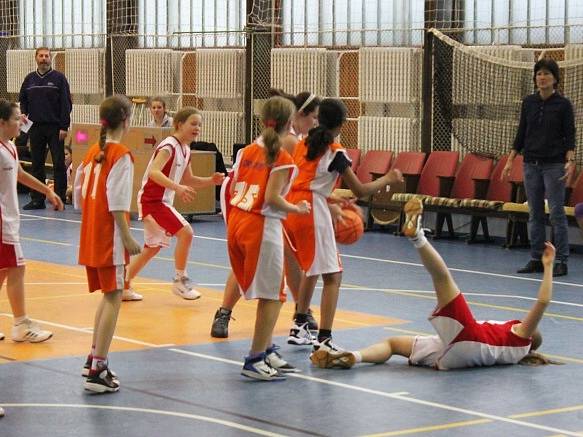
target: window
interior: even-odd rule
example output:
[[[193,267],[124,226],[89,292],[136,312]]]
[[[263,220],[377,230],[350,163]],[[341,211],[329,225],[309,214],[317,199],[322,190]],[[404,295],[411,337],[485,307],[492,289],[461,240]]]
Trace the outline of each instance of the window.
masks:
[[[20,0],[19,5],[19,33],[21,37],[21,48],[33,48],[41,46],[48,46],[52,48],[88,48],[105,46],[105,1],[85,0]]]

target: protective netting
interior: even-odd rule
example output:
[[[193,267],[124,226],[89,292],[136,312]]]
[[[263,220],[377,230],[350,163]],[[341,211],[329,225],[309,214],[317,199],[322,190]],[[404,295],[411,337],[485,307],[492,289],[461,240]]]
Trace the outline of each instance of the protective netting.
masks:
[[[433,150],[459,150],[463,153],[472,152],[498,157],[509,152],[516,135],[522,99],[528,94],[534,92],[533,72],[534,58],[532,51],[516,47],[493,47],[479,48],[464,45],[436,30],[431,30],[434,36],[433,47]],[[561,76],[560,91],[573,102],[576,114],[577,143],[581,144],[583,137],[583,66],[583,57],[559,61]],[[583,155],[579,151],[576,157],[581,164]]]
[[[253,0],[251,10],[247,18],[248,25],[255,26],[276,28],[281,26],[281,22],[282,0]]]

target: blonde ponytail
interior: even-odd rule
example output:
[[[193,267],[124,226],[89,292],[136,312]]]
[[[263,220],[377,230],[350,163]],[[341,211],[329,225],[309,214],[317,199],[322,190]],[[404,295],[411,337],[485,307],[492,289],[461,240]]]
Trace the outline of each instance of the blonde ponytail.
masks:
[[[262,110],[262,118],[265,128],[262,133],[263,140],[266,151],[266,160],[268,165],[272,165],[277,159],[282,144],[281,139],[281,135],[285,133],[285,129],[291,118],[295,112],[295,106],[291,101],[283,97],[275,96],[267,100]]]

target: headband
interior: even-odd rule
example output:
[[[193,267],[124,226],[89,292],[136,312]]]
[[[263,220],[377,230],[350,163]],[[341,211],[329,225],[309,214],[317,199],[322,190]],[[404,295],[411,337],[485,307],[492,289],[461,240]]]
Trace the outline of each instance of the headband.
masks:
[[[317,97],[316,94],[311,93],[309,96],[301,106],[298,110],[298,112],[302,112],[305,108],[307,108],[312,101]]]

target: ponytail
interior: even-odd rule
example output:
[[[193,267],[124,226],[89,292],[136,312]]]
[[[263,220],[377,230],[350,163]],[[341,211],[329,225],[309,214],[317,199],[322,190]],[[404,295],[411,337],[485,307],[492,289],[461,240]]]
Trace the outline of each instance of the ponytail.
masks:
[[[312,161],[325,153],[330,144],[332,144],[334,140],[334,137],[330,129],[323,125],[319,125],[309,131],[308,136],[306,140],[308,151],[306,156],[308,161]]]
[[[336,99],[326,98],[320,102],[318,118],[319,124],[318,126],[310,130],[306,139],[306,143],[308,150],[306,158],[310,161],[315,159],[324,154],[328,147],[334,140],[334,135],[333,130],[343,125],[346,120],[347,111],[346,107],[342,101]]]
[[[114,131],[120,128],[127,119],[128,121],[131,116],[131,103],[125,96],[119,95],[115,95],[105,99],[100,105],[99,111],[101,128],[100,130],[99,143],[100,152],[95,157],[96,162],[102,162],[105,158],[105,153],[107,132]]]
[[[267,100],[262,110],[262,118],[265,128],[261,134],[265,148],[266,154],[266,163],[271,166],[276,160],[279,154],[282,144],[280,136],[283,134],[286,127],[295,111],[293,103],[286,98],[275,96]]]

